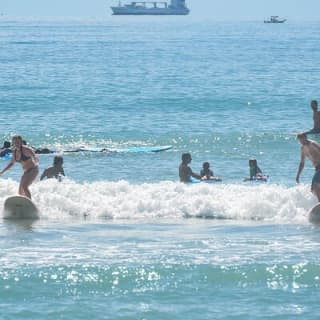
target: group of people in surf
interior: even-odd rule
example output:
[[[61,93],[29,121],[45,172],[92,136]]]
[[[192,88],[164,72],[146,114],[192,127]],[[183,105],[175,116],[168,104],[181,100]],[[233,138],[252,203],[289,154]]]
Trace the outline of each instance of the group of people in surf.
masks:
[[[37,154],[37,150],[27,145],[21,136],[17,135],[12,138],[12,149],[10,142],[5,141],[3,147],[0,151],[0,156],[7,154],[12,153],[11,159],[7,166],[0,172],[0,176],[14,166],[16,162],[20,163],[24,172],[20,180],[19,189],[19,194],[26,197],[31,198],[30,186],[36,178],[39,172],[39,160]],[[301,155],[300,162],[295,182],[299,183],[301,174],[304,168],[305,160],[309,159],[312,163],[315,169],[315,173],[312,179],[311,190],[320,203],[320,145],[318,142],[308,139],[307,135],[310,134],[320,133],[320,112],[318,109],[318,104],[316,100],[311,100],[311,106],[313,113],[314,126],[311,130],[297,134],[297,138],[301,145]],[[180,181],[185,183],[192,182],[190,177],[200,180],[210,180],[221,181],[219,177],[215,177],[208,162],[204,162],[200,174],[194,173],[189,165],[192,160],[190,153],[184,153],[182,156],[182,162],[179,167],[179,173]],[[47,178],[57,178],[65,175],[63,167],[63,158],[55,155],[52,167],[45,169],[41,175],[40,180]],[[250,176],[248,180],[258,179],[263,177],[261,170],[258,166],[256,159],[249,160]],[[51,153],[49,149],[43,153]]]
[[[192,160],[191,153],[182,153],[182,161],[179,167],[179,173],[180,181],[186,183],[191,183],[193,178],[197,180],[208,182],[219,182],[223,180],[218,177],[214,176],[213,172],[210,168],[210,162],[204,162],[200,174],[193,172],[189,165]],[[267,181],[268,176],[262,173],[262,171],[258,165],[256,159],[249,159],[249,169],[250,173],[249,177],[244,178],[244,181]]]
[[[311,100],[311,108],[313,112],[313,128],[309,131],[298,133],[297,138],[301,145],[301,154],[300,161],[296,178],[296,182],[300,183],[300,176],[304,168],[305,160],[309,159],[312,163],[315,169],[315,173],[313,176],[311,184],[311,191],[317,198],[318,202],[320,202],[320,144],[316,141],[308,139],[307,134],[316,134],[320,133],[320,112],[318,109],[318,104],[317,100]],[[184,153],[182,156],[182,162],[179,167],[179,176],[181,182],[189,183],[192,182],[191,177],[199,180],[214,179],[213,173],[205,174],[198,174],[192,171],[189,165],[192,159],[190,153]],[[265,177],[266,177],[258,166],[256,159],[249,160],[250,177],[244,179],[244,181],[251,180],[260,180],[264,181]],[[203,169],[209,170],[209,164],[206,162]]]
[[[21,136],[17,135],[12,138],[12,149],[9,141],[4,142],[4,147],[11,150],[12,155],[9,163],[4,169],[0,171],[0,176],[2,175],[17,163],[20,163],[24,172],[20,180],[19,189],[18,191],[19,195],[25,196],[31,199],[31,193],[29,188],[30,186],[36,178],[39,172],[39,160],[37,155],[34,149],[26,145],[25,141],[23,140]],[[53,166],[48,168],[44,170],[40,178],[40,180],[47,178],[59,177],[62,175],[64,176],[63,162],[63,158],[60,156],[54,156]]]

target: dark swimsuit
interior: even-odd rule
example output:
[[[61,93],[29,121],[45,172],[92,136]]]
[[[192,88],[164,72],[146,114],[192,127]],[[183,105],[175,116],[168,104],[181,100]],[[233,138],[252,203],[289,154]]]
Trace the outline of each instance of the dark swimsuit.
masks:
[[[22,152],[22,147],[20,150],[20,159],[17,159],[16,156],[16,151],[18,150],[15,150],[15,157],[14,157],[16,162],[24,162],[32,158],[27,156]]]
[[[15,153],[15,161],[18,162],[24,162],[32,158],[28,156],[26,156],[22,151],[22,147],[20,150],[21,155],[19,161],[16,157],[16,150]],[[24,171],[25,174],[31,172],[33,170],[39,168],[36,166],[33,167],[28,169]]]
[[[320,184],[320,165],[315,168],[316,171],[313,177],[312,181],[312,185],[316,184]]]

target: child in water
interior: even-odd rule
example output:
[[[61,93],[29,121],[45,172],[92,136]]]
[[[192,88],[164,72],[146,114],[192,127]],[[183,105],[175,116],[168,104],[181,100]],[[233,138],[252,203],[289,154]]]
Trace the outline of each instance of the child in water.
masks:
[[[264,174],[263,174],[261,170],[257,164],[257,160],[255,159],[250,159],[249,162],[250,177],[249,178],[245,178],[244,181],[250,181],[248,180],[255,181],[267,181],[268,176]]]
[[[43,180],[45,178],[49,179],[51,178],[55,178],[61,180],[61,175],[64,176],[66,176],[65,175],[63,167],[63,157],[61,156],[55,156],[54,159],[53,166],[46,169],[45,169],[40,178],[40,180]]]
[[[200,173],[201,179],[202,180],[210,180],[221,181],[221,179],[216,177],[215,178],[213,172],[210,168],[210,163],[208,162],[204,162],[203,165],[203,167]]]

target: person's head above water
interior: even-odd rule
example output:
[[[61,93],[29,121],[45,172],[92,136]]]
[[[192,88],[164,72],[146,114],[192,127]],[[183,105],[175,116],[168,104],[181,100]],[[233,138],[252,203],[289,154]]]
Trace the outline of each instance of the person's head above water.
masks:
[[[191,154],[189,153],[183,153],[182,156],[182,162],[186,164],[191,162],[192,158],[191,159]]]
[[[311,108],[315,111],[319,110],[318,109],[318,104],[317,100],[312,100],[311,103]]]
[[[54,166],[61,165],[63,165],[63,157],[61,156],[55,156],[54,159],[54,163],[53,161]]]
[[[204,162],[203,165],[203,169],[209,169],[210,165],[209,162]]]
[[[10,148],[11,147],[11,143],[8,141],[4,141],[3,148]]]

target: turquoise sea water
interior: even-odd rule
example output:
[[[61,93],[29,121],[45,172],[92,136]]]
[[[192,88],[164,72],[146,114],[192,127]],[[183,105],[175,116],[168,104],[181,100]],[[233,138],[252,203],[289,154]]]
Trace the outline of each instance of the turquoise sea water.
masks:
[[[173,149],[158,153],[80,153],[64,154],[64,167],[68,177],[62,181],[38,181],[32,185],[33,200],[41,210],[41,220],[34,222],[0,221],[0,319],[237,319],[317,319],[320,279],[320,229],[308,223],[307,212],[317,202],[309,190],[313,171],[310,162],[305,166],[300,185],[294,184],[300,156],[298,144],[293,133],[312,128],[310,100],[319,98],[319,23],[291,22],[281,25],[266,25],[260,22],[194,22],[186,18],[111,18],[105,21],[85,20],[48,20],[4,18],[0,21],[0,142],[19,132],[33,146],[60,150],[70,150],[81,146],[90,147],[123,148],[134,146],[173,145]],[[184,185],[179,183],[177,170],[182,152],[192,153],[191,167],[198,172],[204,161],[209,161],[214,172],[224,180],[219,184]],[[17,165],[0,178],[0,206],[6,197],[17,192],[21,168]],[[271,176],[268,184],[245,184],[241,180],[249,174],[248,160],[255,157],[263,171]],[[53,155],[40,155],[40,170],[52,164]],[[8,163],[0,159],[1,168]]]

